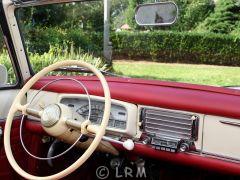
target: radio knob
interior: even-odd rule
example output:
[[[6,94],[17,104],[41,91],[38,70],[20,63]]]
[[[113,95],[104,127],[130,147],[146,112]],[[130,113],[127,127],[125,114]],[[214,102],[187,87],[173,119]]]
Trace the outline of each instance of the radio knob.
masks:
[[[180,152],[186,152],[190,149],[190,145],[188,143],[184,142],[182,144],[181,142],[180,149],[179,147]]]
[[[151,142],[151,138],[149,137],[145,137],[143,141],[141,142],[145,145],[152,143]]]

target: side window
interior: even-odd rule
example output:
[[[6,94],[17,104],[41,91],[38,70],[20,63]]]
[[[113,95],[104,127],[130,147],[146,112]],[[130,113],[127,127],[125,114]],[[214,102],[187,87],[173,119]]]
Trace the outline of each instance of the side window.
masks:
[[[6,45],[4,42],[4,38],[1,29],[0,30],[0,88],[5,87],[16,85],[17,81],[14,69],[10,59]]]

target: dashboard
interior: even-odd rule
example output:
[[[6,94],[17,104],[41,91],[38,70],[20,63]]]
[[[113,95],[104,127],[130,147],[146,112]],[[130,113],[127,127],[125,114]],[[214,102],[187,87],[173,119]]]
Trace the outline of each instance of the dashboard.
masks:
[[[138,149],[134,150],[140,153],[150,154],[149,156],[155,155],[161,159],[169,158],[173,161],[181,161],[184,159],[191,164],[190,159],[195,159],[194,163],[201,165],[200,159],[194,157],[211,158],[230,163],[238,163],[228,165],[232,167],[232,172],[240,168],[236,165],[240,163],[240,149],[239,134],[240,136],[239,119],[227,116],[230,118],[222,116],[226,108],[223,109],[216,114],[208,113],[208,108],[204,114],[199,106],[199,111],[195,110],[197,104],[188,102],[197,99],[197,94],[194,94],[194,98],[186,98],[182,103],[187,102],[186,107],[186,111],[180,110],[176,110],[166,103],[170,102],[178,102],[171,98],[163,99],[168,96],[162,96],[154,95],[155,98],[149,98],[149,103],[137,101],[133,94],[130,96],[129,92],[124,93],[123,91],[116,93],[116,89],[112,88],[113,97],[118,99],[112,99],[111,115],[106,133],[106,136],[116,138],[119,140],[126,138],[132,139]],[[61,93],[46,91],[40,93],[36,100],[35,107],[39,110],[39,106],[43,107],[53,103],[62,103],[72,109],[73,116],[77,121],[81,121],[81,117],[87,118],[89,107],[86,95],[79,94],[74,91],[71,93],[70,88],[68,91]],[[89,92],[95,96],[91,96],[91,115],[90,120],[95,124],[100,124],[101,122],[104,104],[104,99],[97,92]],[[35,90],[28,92],[30,100]],[[153,95],[154,92],[148,89],[148,96]],[[211,106],[205,98],[205,107]],[[173,93],[170,90],[162,92],[170,93],[169,97]],[[201,101],[204,96],[203,94],[197,100]],[[224,164],[214,167],[215,168],[222,168]],[[162,152],[170,152],[172,158],[167,154]],[[235,115],[233,107],[231,115]],[[213,98],[216,94],[213,93],[213,96],[208,96]],[[211,160],[209,165],[215,162]],[[143,95],[139,97],[146,99]],[[158,91],[161,92],[161,86]],[[198,93],[204,93],[198,90]],[[190,103],[192,106],[188,109]],[[219,108],[217,105],[213,108]],[[120,87],[124,86],[122,83]],[[218,97],[215,102],[220,98]],[[161,107],[160,98],[162,103]],[[144,90],[147,88],[141,88]],[[159,104],[155,103],[159,101]]]
[[[107,134],[111,133],[116,137],[123,141],[120,137],[126,136],[134,141],[135,147],[132,153],[142,156],[147,156],[155,159],[168,161],[223,172],[234,173],[240,175],[240,125],[239,121],[240,117],[240,91],[219,87],[205,86],[181,83],[128,78],[110,77],[106,77],[111,91],[112,105],[115,101],[119,105],[128,104],[133,108],[126,108],[127,114],[126,130],[108,127]],[[78,87],[78,85],[70,81],[61,81],[45,88],[36,99],[33,105],[37,109],[43,108],[49,104],[58,103],[65,97],[82,97],[85,92]],[[102,85],[96,77],[85,77],[77,76],[76,79],[82,81],[88,90],[89,94],[94,95],[92,99],[97,101],[103,94]],[[56,79],[53,75],[41,79],[34,85],[32,90],[28,92],[28,102],[33,94],[48,83]],[[179,151],[180,144],[185,141],[191,145],[190,151],[181,152],[177,151],[171,152],[173,148],[177,146]],[[121,147],[111,143],[116,149],[120,151]],[[40,132],[39,123],[31,122],[38,127],[36,127]],[[174,137],[163,138],[170,134]],[[185,134],[179,138],[179,132]],[[178,133],[173,133],[176,129]],[[185,137],[184,141],[180,140]],[[183,146],[182,150],[186,149]],[[194,130],[192,134],[191,130]]]

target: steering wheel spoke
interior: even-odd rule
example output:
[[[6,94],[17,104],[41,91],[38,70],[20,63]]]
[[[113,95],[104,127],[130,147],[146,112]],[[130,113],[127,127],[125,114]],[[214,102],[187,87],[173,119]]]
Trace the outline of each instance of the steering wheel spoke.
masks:
[[[41,118],[43,111],[41,111],[34,109],[30,108],[26,108],[26,112],[28,116],[29,115],[39,118]]]
[[[88,133],[94,134],[98,134],[96,133],[100,130],[100,126],[98,125],[90,124],[92,123],[88,120],[85,121],[81,123],[81,122],[73,120],[68,120],[70,119],[66,120],[67,127],[68,125],[69,127],[79,131],[82,133],[80,134],[90,134]]]
[[[16,111],[20,111],[22,114],[26,115],[26,111],[28,104],[23,105],[19,103],[16,103],[18,104],[14,104],[16,105],[14,106],[16,110]]]
[[[66,121],[66,125],[71,128],[76,130],[81,131],[81,127],[82,123],[78,121],[70,119],[67,119]]]
[[[97,134],[97,131],[98,133],[101,128],[99,125],[95,125],[91,124],[89,125],[88,125],[86,129],[87,131],[88,132],[93,134]]]
[[[22,111],[20,112],[24,115],[29,115],[39,118],[41,118],[42,113],[43,112],[32,108],[27,107],[29,106],[29,104],[21,105],[20,103],[15,105],[16,111]]]

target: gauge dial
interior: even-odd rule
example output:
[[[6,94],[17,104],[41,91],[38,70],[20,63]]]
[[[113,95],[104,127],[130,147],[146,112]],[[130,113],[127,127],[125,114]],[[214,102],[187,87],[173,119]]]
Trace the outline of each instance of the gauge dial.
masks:
[[[102,110],[104,110],[104,106],[99,104],[95,104],[91,106],[91,112],[90,121],[94,124],[100,124],[102,120],[104,111]],[[81,107],[76,110],[77,113],[86,119],[88,118],[89,110],[89,105],[85,105]],[[109,126],[111,126],[111,119],[113,119],[112,114],[110,114]]]
[[[88,100],[86,99],[72,98],[63,98],[60,102],[68,106],[72,110],[73,114],[73,118],[74,120],[82,122],[88,118],[89,110]],[[111,106],[111,112],[109,121],[108,126],[108,128],[125,130],[127,127],[127,117],[128,115],[125,107],[113,103]],[[92,100],[91,103],[91,114],[90,121],[94,124],[100,124],[102,120],[104,112],[104,102],[102,101]]]

